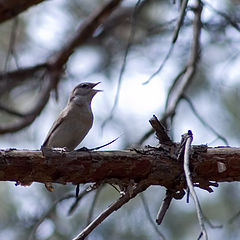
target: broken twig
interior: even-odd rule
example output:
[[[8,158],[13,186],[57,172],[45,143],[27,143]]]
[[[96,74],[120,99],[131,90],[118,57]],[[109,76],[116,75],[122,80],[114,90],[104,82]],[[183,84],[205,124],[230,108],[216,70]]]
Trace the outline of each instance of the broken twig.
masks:
[[[184,171],[188,188],[189,188],[190,193],[193,198],[195,205],[197,213],[198,219],[201,229],[201,233],[199,237],[199,239],[203,236],[205,240],[209,239],[208,238],[204,223],[204,219],[202,213],[201,207],[199,201],[199,200],[194,189],[194,187],[191,179],[191,175],[189,167],[189,163],[191,147],[191,143],[193,139],[192,132],[189,130],[187,134],[184,143],[185,141],[184,154]]]

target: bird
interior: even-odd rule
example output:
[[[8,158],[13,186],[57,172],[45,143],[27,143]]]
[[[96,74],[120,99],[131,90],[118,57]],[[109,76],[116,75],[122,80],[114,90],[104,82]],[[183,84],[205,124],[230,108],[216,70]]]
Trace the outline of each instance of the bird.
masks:
[[[69,151],[73,151],[82,141],[92,127],[94,117],[92,112],[91,105],[92,100],[96,93],[103,91],[101,90],[97,90],[93,88],[101,82],[93,83],[85,82],[77,85],[72,91],[69,98],[67,105],[60,114],[53,124],[47,135],[42,147],[57,148],[64,148]]]
[[[62,148],[68,151],[73,151],[82,141],[92,127],[94,117],[92,112],[91,105],[92,100],[96,93],[101,92],[101,91],[93,88],[101,82],[94,83],[86,82],[77,85],[72,91],[68,100],[67,106],[64,108],[55,121],[49,131],[42,145],[41,149],[48,148]],[[50,182],[44,182],[45,186],[51,193],[55,190]],[[79,183],[77,186],[76,195],[78,195],[79,189]]]

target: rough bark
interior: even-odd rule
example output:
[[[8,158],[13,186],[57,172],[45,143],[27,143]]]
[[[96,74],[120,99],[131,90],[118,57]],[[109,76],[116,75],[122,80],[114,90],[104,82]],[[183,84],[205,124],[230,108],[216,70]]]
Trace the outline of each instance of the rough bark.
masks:
[[[113,181],[127,182],[132,179],[136,182],[142,180],[146,180],[151,184],[164,186],[170,189],[180,189],[184,187],[185,183],[182,162],[176,160],[176,158],[166,150],[153,148],[145,150],[108,151],[98,152],[71,152],[47,151],[47,157],[43,156],[42,151],[14,150],[0,150],[0,181],[16,181],[21,184],[32,182],[52,182],[64,184],[69,182],[76,183],[98,182],[105,181]],[[191,155],[191,163],[192,179],[194,183],[199,183],[201,187],[208,189],[209,181],[224,182],[240,181],[240,148],[220,147],[216,148],[208,148],[204,151],[194,150]]]

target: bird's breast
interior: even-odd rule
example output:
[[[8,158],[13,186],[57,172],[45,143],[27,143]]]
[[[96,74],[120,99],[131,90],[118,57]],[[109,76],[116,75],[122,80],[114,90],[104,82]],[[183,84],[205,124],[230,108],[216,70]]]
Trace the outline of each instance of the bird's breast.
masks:
[[[79,109],[74,106],[74,108],[70,108],[70,110],[68,111],[59,127],[56,128],[54,132],[49,139],[48,144],[48,146],[55,147],[66,147],[71,151],[75,149],[81,142],[87,134],[92,126],[93,122],[93,115],[91,109],[85,108],[79,108]]]

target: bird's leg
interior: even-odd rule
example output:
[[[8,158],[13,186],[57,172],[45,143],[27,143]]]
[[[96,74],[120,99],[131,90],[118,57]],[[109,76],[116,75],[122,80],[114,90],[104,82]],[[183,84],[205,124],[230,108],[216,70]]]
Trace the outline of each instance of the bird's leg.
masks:
[[[41,149],[43,156],[47,158],[50,157],[56,156],[56,150],[58,153],[59,151],[61,155],[63,153],[66,152],[70,151],[65,147],[63,148],[56,148],[41,146]],[[54,190],[54,188],[51,182],[44,182],[45,186],[48,191],[53,192]]]
[[[76,188],[75,197],[78,198],[80,189],[80,184],[77,184]]]

